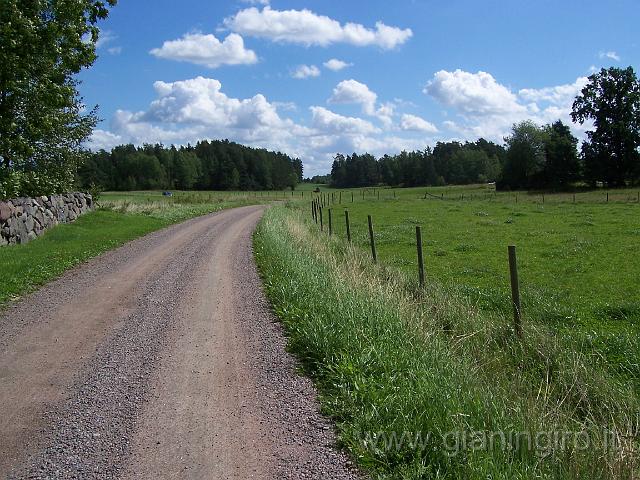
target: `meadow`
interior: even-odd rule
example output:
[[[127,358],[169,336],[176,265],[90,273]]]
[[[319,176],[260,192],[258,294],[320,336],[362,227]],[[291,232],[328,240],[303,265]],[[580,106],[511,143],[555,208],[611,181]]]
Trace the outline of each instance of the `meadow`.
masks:
[[[638,423],[640,419],[640,396],[637,388],[638,336],[628,329],[605,335],[588,328],[558,328],[557,322],[533,317],[531,309],[526,310],[523,338],[513,333],[510,311],[484,306],[450,276],[447,282],[430,274],[424,287],[418,287],[415,267],[393,262],[394,252],[384,252],[385,221],[376,222],[381,254],[374,265],[360,225],[355,225],[354,244],[348,244],[338,230],[330,237],[310,220],[309,205],[290,201],[269,209],[256,235],[256,256],[268,295],[290,338],[290,347],[318,387],[323,410],[335,420],[341,444],[373,478],[527,479],[532,478],[636,478],[638,473]],[[416,241],[397,234],[400,245],[412,250]],[[422,213],[414,204],[408,211],[413,218]],[[363,209],[373,209],[365,194]],[[400,195],[411,197],[413,193],[405,191]]]
[[[334,235],[346,237],[344,210],[349,210],[353,243],[365,250],[370,249],[367,214],[373,218],[378,259],[418,279],[415,228],[421,226],[427,278],[470,298],[479,308],[509,314],[511,307],[507,246],[516,244],[524,321],[546,324],[568,336],[582,332],[614,362],[616,368],[638,382],[640,375],[638,352],[624,352],[630,338],[640,333],[640,256],[640,210],[636,190],[610,192],[607,203],[607,192],[584,192],[575,194],[545,194],[544,203],[541,194],[494,193],[489,186],[365,191],[356,191],[351,203],[351,191],[342,193],[342,204],[338,204],[340,193],[333,193],[337,203],[331,203]],[[325,225],[329,216],[325,208]]]

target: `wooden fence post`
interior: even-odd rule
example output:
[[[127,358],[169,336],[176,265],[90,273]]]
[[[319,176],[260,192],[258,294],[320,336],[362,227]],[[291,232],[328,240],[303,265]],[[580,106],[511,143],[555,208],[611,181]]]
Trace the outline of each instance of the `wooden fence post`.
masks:
[[[323,207],[321,206],[319,211],[320,215],[320,226],[322,232],[323,230]]]
[[[368,223],[370,239],[372,255],[374,264],[375,263],[377,263],[377,259],[375,243],[374,233],[372,220],[371,215],[368,215]]]
[[[343,203],[342,202],[342,191],[340,191],[339,194],[339,204]]]
[[[417,251],[418,263],[419,283],[420,287],[423,287],[425,282],[424,269],[423,254],[421,232],[421,227],[416,225],[416,235]]]
[[[351,236],[350,227],[349,214],[348,210],[345,210],[345,214],[346,230],[347,238],[348,242],[351,242]]]
[[[512,245],[508,246],[509,260],[510,276],[512,296],[512,301],[514,317],[514,328],[517,336],[522,338],[521,309],[518,274],[517,267],[516,247]]]
[[[332,209],[330,208],[328,209],[329,231],[329,236],[332,236]]]
[[[351,203],[354,203],[354,194],[355,193],[351,192]]]

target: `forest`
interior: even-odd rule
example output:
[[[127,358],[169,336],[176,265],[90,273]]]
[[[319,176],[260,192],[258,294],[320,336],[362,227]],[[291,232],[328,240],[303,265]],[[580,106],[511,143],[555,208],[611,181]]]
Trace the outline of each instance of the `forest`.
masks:
[[[380,184],[410,186],[457,184],[464,184],[493,181],[498,178],[506,153],[505,148],[482,138],[475,142],[438,142],[433,149],[428,148],[423,151],[403,152],[395,156],[385,155],[378,159],[369,154],[336,155],[331,169],[331,183],[337,187],[364,187]]]
[[[132,145],[117,146],[110,152],[102,150],[92,154],[78,169],[78,184],[83,188],[95,187],[104,190],[115,190],[119,191],[164,189],[195,190],[280,190],[293,187],[302,180],[303,166],[300,159],[293,159],[286,154],[248,147],[227,140],[199,141],[195,146],[168,147],[158,144],[139,147]]]

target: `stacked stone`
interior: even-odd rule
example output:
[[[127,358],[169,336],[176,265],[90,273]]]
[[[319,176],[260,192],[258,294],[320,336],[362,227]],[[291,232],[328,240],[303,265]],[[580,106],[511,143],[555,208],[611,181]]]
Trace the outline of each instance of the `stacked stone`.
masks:
[[[91,195],[79,192],[67,194],[44,196],[32,198],[18,198],[0,202],[0,246],[25,243],[39,236],[47,229],[60,223],[71,223],[80,216],[93,208],[93,200]]]

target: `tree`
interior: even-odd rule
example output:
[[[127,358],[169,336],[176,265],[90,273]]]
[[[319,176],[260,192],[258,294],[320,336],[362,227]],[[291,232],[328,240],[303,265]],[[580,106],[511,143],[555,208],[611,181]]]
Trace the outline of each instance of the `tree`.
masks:
[[[546,158],[544,170],[545,182],[547,186],[565,187],[571,182],[578,180],[580,177],[580,165],[577,150],[578,139],[572,135],[569,127],[559,120],[547,127],[547,139],[545,145],[545,154]]]
[[[583,144],[582,152],[585,164],[585,177],[592,183],[603,181],[614,186],[624,185],[627,180],[634,180],[638,178],[640,157],[638,150],[640,146],[640,84],[632,67],[624,69],[612,68],[602,70],[588,77],[589,82],[574,101],[571,115],[574,122],[582,124],[588,120],[593,120],[594,130],[587,132],[588,141]]]
[[[548,134],[546,128],[539,126],[532,121],[528,120],[513,125],[511,135],[505,138],[507,149],[505,163],[501,179],[499,183],[500,187],[508,187],[512,189],[536,187],[542,186],[544,182],[544,170],[546,159],[545,150]]]
[[[116,4],[116,0],[0,0],[0,196],[58,192],[70,188],[73,183],[77,166],[82,156],[82,143],[87,139],[96,123],[95,109],[86,114],[77,90],[76,74],[93,64],[96,58],[95,48],[99,33],[97,22],[108,16],[108,7]]]

